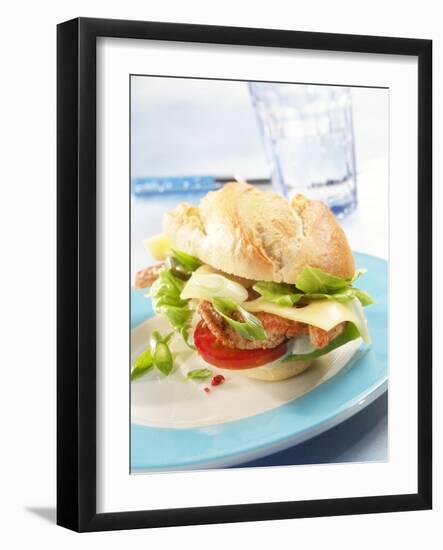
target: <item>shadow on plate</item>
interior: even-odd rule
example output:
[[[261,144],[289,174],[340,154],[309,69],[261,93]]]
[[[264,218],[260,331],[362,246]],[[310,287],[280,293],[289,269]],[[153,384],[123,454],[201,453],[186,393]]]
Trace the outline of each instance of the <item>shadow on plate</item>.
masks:
[[[269,456],[235,466],[236,468],[249,467],[281,466],[357,462],[382,462],[388,460],[388,423],[387,419],[388,407],[387,391],[364,409],[349,419],[335,427],[305,442]]]

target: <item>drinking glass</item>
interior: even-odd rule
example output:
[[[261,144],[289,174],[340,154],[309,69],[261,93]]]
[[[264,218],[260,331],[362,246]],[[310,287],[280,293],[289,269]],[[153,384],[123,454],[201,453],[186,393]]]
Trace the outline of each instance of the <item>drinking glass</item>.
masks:
[[[249,90],[258,120],[268,160],[271,166],[271,176],[274,189],[289,198],[298,193],[304,193],[308,198],[323,200],[338,217],[343,217],[355,210],[357,203],[356,170],[351,92],[349,87],[249,82]]]

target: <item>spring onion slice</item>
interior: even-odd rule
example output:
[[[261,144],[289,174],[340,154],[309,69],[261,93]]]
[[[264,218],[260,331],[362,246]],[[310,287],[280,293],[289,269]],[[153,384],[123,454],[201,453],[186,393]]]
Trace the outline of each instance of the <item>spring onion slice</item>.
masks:
[[[248,296],[248,292],[242,285],[219,274],[211,273],[205,273],[195,272],[186,284],[179,298],[186,300],[191,298],[210,301],[214,298],[221,298],[231,300],[237,303],[241,303],[247,300]]]
[[[233,329],[246,339],[251,340],[265,340],[267,335],[261,322],[257,317],[247,311],[238,304],[232,300],[224,298],[213,298],[212,303],[214,308]],[[239,312],[243,320],[243,322],[232,319],[232,312]]]

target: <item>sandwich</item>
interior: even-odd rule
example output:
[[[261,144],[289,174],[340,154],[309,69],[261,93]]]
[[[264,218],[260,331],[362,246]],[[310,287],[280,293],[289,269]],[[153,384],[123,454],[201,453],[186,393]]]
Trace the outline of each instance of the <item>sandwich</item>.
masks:
[[[231,369],[250,377],[269,381],[286,379],[304,372],[315,359],[360,337],[368,345],[370,338],[363,307],[372,304],[372,298],[363,290],[353,285],[365,270],[357,270],[345,233],[328,207],[323,203],[298,195],[289,201],[273,192],[263,192],[248,184],[233,182],[205,195],[198,206],[183,202],[164,216],[162,234],[144,241],[149,253],[161,262],[136,273],[136,288],[150,288],[149,294],[156,313],[165,316],[172,328],[207,363],[220,369]]]

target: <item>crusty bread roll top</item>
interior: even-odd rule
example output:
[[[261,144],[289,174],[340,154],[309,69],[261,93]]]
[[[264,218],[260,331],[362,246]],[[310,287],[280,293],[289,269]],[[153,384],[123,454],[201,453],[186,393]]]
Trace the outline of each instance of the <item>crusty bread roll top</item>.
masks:
[[[165,216],[163,230],[170,238],[176,248],[197,257],[203,262],[227,273],[254,280],[294,283],[299,273],[308,265],[340,277],[351,277],[355,270],[355,263],[345,234],[332,213],[323,202],[309,200],[299,194],[290,202],[281,196],[270,192],[263,192],[248,184],[233,182],[225,185],[219,190],[207,194],[201,201],[199,207],[183,202]]]

